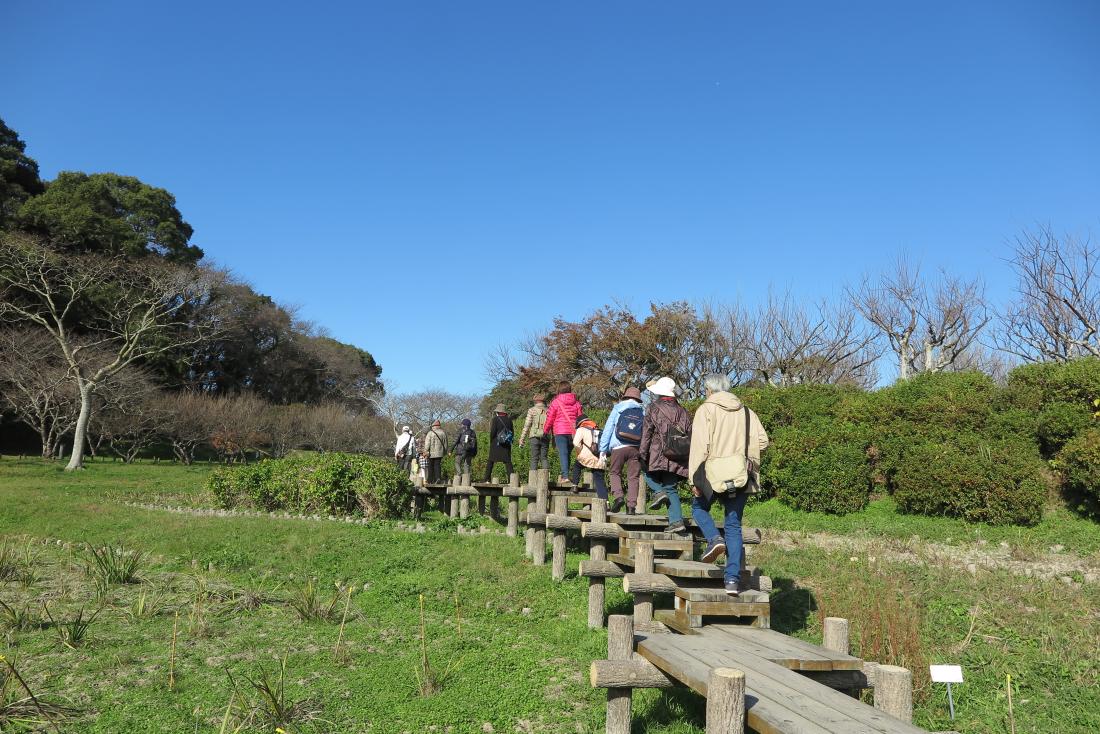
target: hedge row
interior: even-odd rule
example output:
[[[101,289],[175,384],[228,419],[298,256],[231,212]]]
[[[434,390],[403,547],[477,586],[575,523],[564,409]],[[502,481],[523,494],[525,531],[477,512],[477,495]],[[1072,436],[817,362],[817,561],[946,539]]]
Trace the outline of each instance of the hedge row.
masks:
[[[391,518],[400,516],[408,506],[412,495],[412,486],[404,472],[398,469],[392,461],[369,456],[339,453],[303,455],[219,468],[208,478],[207,487],[218,506],[226,509],[241,506],[253,507],[267,511],[288,510],[299,512],[334,514],[360,514],[372,518]]]

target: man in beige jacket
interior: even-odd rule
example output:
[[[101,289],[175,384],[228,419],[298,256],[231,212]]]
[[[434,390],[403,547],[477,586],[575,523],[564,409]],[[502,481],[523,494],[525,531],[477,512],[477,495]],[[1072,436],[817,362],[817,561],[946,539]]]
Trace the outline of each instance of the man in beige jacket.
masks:
[[[760,454],[769,445],[769,439],[758,417],[730,392],[730,382],[726,375],[710,374],[705,379],[706,400],[696,411],[693,421],[688,470],[693,494],[692,517],[708,541],[708,546],[702,558],[706,562],[713,562],[725,552],[727,558],[724,575],[726,593],[736,597],[740,592],[742,541],[742,515],[748,495],[759,491],[759,472]],[[705,467],[707,459],[732,456],[743,454],[748,457],[749,477],[747,486],[735,492],[716,493],[707,481]],[[711,507],[716,499],[721,501],[725,513],[724,542],[710,514]]]

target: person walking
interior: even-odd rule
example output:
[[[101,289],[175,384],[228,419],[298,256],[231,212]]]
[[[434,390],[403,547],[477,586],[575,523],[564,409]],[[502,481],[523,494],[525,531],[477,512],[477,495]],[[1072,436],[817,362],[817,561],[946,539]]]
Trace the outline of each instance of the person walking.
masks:
[[[470,419],[463,419],[461,423],[462,427],[450,452],[455,456],[455,476],[463,478],[471,474],[471,463],[478,449],[476,432],[472,429]]]
[[[411,468],[412,463],[416,455],[416,441],[411,431],[410,426],[405,425],[397,439],[394,451],[395,460],[398,465],[404,472],[409,473]]]
[[[549,443],[548,438],[544,436],[544,427],[546,423],[547,411],[544,394],[537,394],[532,397],[534,405],[528,409],[520,436],[519,446],[523,447],[529,441],[530,468],[531,472],[541,469],[548,469],[548,451]]]
[[[548,436],[552,432],[558,453],[561,470],[558,480],[558,486],[568,486],[570,473],[570,452],[577,418],[583,413],[582,405],[573,392],[569,381],[561,381],[558,386],[558,393],[549,405],[543,434]]]
[[[504,463],[509,478],[513,470],[513,466],[511,453],[514,436],[514,424],[503,403],[495,405],[494,415],[490,423],[489,432],[489,453],[484,482],[491,482],[494,465],[499,462]]]
[[[668,505],[668,532],[684,532],[686,528],[683,518],[683,512],[677,486],[681,480],[689,477],[689,459],[691,419],[685,408],[676,399],[676,385],[672,378],[662,377],[654,382],[648,389],[655,397],[644,415],[642,437],[638,450],[647,483],[657,495],[649,509],[658,509],[663,503]]]
[[[622,394],[621,399],[612,409],[600,436],[600,456],[609,457],[610,491],[614,499],[611,512],[619,512],[623,506],[622,472],[625,466],[627,474],[627,488],[626,505],[633,509],[637,505],[640,475],[639,446],[641,442],[644,414],[640,393],[636,387],[628,387]]]
[[[576,423],[573,444],[577,451],[577,460],[574,465],[572,479],[573,483],[579,485],[582,466],[590,470],[592,477],[593,488],[596,492],[598,497],[604,500],[608,498],[605,475],[607,465],[606,458],[600,455],[599,451],[600,441],[600,431],[596,422],[581,414]]]
[[[435,420],[425,437],[425,450],[429,459],[427,484],[436,484],[442,482],[442,460],[447,451],[446,444],[447,440],[439,420]]]
[[[735,597],[741,592],[742,518],[747,496],[759,491],[759,472],[760,456],[769,444],[768,436],[757,415],[730,392],[730,381],[726,375],[710,374],[703,380],[707,397],[694,415],[688,470],[693,493],[692,516],[709,544],[701,560],[710,563],[726,553],[726,562],[724,576],[726,593]],[[721,502],[724,510],[724,542],[710,515],[710,509],[716,500]],[[737,486],[739,480],[730,466],[743,469],[744,486]],[[733,462],[717,461],[736,457]],[[713,486],[716,480],[723,486]]]

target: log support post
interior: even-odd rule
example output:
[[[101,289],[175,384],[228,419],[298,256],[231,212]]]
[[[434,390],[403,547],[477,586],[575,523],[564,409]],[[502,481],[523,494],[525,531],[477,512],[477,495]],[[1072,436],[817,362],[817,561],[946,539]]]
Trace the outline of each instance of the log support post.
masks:
[[[606,590],[605,581],[603,577],[589,577],[588,609],[588,627],[593,629],[602,627],[604,623]],[[606,540],[594,537],[590,542],[590,559],[597,561],[605,561],[607,554]],[[607,501],[599,498],[592,501],[591,510],[591,521],[605,523],[607,518]]]
[[[470,500],[469,495],[463,494],[459,500],[459,516],[462,520],[468,518],[470,513]]]
[[[643,574],[652,575],[654,571],[654,559],[653,544],[648,542],[639,542],[634,545],[634,555],[635,561],[634,572],[637,576]],[[653,593],[637,593],[633,595],[634,601],[634,607],[633,616],[635,625],[653,622]]]
[[[711,672],[708,685],[706,708],[706,734],[745,734],[745,674],[739,670],[728,668],[716,668]]]
[[[607,696],[606,734],[631,734],[631,714],[632,688],[608,688]],[[630,616],[623,615],[613,615],[609,618],[608,629],[608,659],[614,661],[631,661],[633,650],[634,623]]]
[[[450,518],[457,519],[459,512],[459,501],[457,496],[451,495],[443,495],[449,506],[448,514]]]
[[[425,496],[418,493],[414,495],[413,504],[413,515],[414,519],[420,519],[423,513],[425,502]]]
[[[553,531],[552,544],[552,578],[556,581],[563,581],[566,573],[566,546],[567,542],[566,529],[556,527]],[[564,496],[556,496],[553,500],[553,514],[563,516],[568,515],[568,498]]]
[[[477,505],[477,509],[478,513],[484,516],[486,512],[486,496],[478,495]]]
[[[848,655],[850,648],[849,636],[850,628],[848,619],[834,617],[825,617],[823,624],[823,647],[828,650]],[[857,688],[842,690],[848,695],[854,698],[859,698],[861,691]]]
[[[529,520],[529,526],[533,528],[532,543],[532,561],[534,565],[546,565],[546,533],[544,521],[540,524]],[[548,470],[540,470],[536,490],[536,498],[535,505],[536,513],[543,515],[547,512],[549,492],[548,483]],[[529,506],[528,514],[531,514]]]
[[[519,518],[519,497],[507,497],[507,518],[506,535],[509,537],[516,537],[518,534]],[[525,556],[529,554],[525,551]]]
[[[903,667],[888,665],[879,665],[876,670],[874,691],[873,695],[875,708],[884,712],[907,723],[912,723],[912,672]]]

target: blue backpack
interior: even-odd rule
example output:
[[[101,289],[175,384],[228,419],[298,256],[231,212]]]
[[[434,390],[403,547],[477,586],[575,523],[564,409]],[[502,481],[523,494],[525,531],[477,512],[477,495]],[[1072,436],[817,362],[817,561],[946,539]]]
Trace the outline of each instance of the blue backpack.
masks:
[[[641,406],[623,409],[618,418],[615,428],[615,437],[624,444],[638,446],[642,440],[643,410]]]

